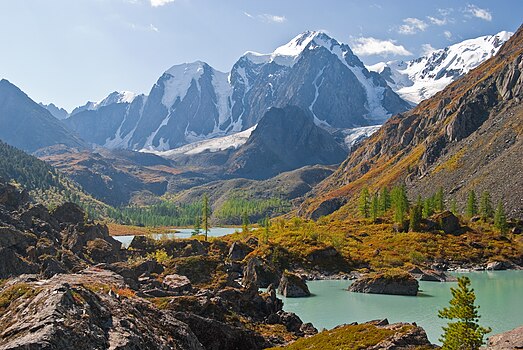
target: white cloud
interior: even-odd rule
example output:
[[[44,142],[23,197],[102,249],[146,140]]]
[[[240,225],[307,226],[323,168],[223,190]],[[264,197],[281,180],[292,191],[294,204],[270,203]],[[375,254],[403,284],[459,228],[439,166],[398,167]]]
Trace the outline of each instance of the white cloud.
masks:
[[[448,21],[447,18],[442,18],[440,19],[435,17],[429,16],[427,16],[427,17],[431,23],[436,25],[441,26],[446,25]]]
[[[287,21],[286,17],[285,16],[281,16],[268,14],[262,14],[257,17],[264,21],[270,23],[283,23]]]
[[[385,56],[389,55],[408,56],[413,54],[402,45],[397,45],[395,40],[383,40],[371,37],[360,37],[352,40],[352,48],[354,52],[358,55],[364,56],[373,55],[378,55]]]
[[[429,55],[435,51],[437,50],[429,44],[423,44],[422,47],[422,53],[424,56],[428,56]]]
[[[403,20],[404,24],[399,27],[398,31],[400,34],[404,34],[409,35],[415,34],[420,31],[424,31],[428,26],[428,24],[422,20],[421,20],[417,18],[407,18]]]
[[[166,5],[166,4],[174,2],[174,0],[150,0],[150,3],[152,7],[158,7]]]
[[[155,26],[152,24],[150,24],[149,27],[150,30],[155,32],[159,32],[159,29]]]
[[[263,22],[270,23],[283,23],[287,21],[287,19],[285,16],[281,16],[269,14],[264,14],[254,15],[245,11],[242,13],[247,17],[252,19],[256,19]]]
[[[492,20],[492,16],[491,12],[487,9],[483,9],[471,4],[470,3],[464,11],[466,13],[477,18],[484,19],[482,20],[490,21]]]
[[[448,31],[444,31],[444,33],[443,33],[446,38],[450,40],[452,38],[452,34],[451,32],[447,30]]]

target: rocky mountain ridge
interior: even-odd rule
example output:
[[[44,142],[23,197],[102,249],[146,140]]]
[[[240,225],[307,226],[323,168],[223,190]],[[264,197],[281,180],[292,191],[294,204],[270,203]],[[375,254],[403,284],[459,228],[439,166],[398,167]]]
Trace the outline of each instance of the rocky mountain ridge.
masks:
[[[496,54],[503,44],[510,38],[513,33],[503,31],[499,33],[466,40],[438,50],[434,50],[416,59],[408,61],[397,61],[381,62],[366,68],[380,74],[387,82],[390,87],[404,99],[412,103],[417,104],[442,90],[449,84],[478,66],[483,62]]]
[[[519,164],[522,144],[521,132],[522,118],[521,102],[523,90],[522,72],[523,68],[523,31],[521,27],[501,48],[498,54],[450,85],[436,96],[421,103],[413,110],[396,116],[387,121],[379,131],[361,144],[332,176],[319,185],[309,202],[302,207],[301,213],[312,216],[333,212],[345,204],[350,196],[355,194],[364,184],[374,189],[381,187],[404,182],[412,194],[431,195],[440,184],[448,196],[452,195],[463,207],[468,190],[474,189],[478,192],[486,190],[491,193],[495,202],[502,200],[511,217],[521,217],[522,179],[513,164]]]
[[[344,128],[371,125],[383,122],[392,114],[406,110],[410,106],[395,94],[378,74],[367,70],[361,61],[353,54],[348,45],[340,43],[322,32],[304,32],[268,55],[248,52],[235,63],[230,73],[223,73],[200,61],[173,66],[161,76],[151,90],[148,96],[114,93],[99,103],[90,103],[76,109],[66,121],[67,125],[89,142],[110,148],[146,149],[164,151],[195,141],[242,131],[256,125],[268,108],[296,105],[312,113],[317,124],[338,128]]]

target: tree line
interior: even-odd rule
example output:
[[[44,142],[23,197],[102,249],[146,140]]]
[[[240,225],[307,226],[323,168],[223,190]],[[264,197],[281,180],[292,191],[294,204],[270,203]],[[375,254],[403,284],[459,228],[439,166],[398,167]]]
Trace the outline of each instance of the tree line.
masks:
[[[385,187],[371,194],[368,187],[365,187],[361,190],[358,203],[358,209],[360,214],[363,218],[370,219],[374,222],[380,217],[391,211],[394,222],[402,224],[409,220],[409,230],[416,231],[420,229],[422,219],[428,218],[437,212],[441,212],[447,209],[445,204],[444,191],[441,187],[431,196],[423,198],[419,195],[415,203],[410,203],[407,194],[405,185],[394,186],[391,191]],[[455,215],[463,215],[469,219],[479,216],[480,219],[486,222],[492,222],[494,226],[502,234],[506,234],[508,228],[506,215],[503,204],[500,200],[495,209],[492,202],[490,193],[486,191],[483,192],[478,206],[476,194],[474,190],[470,190],[467,197],[466,207],[464,213],[460,213],[454,198],[450,201],[450,211]]]

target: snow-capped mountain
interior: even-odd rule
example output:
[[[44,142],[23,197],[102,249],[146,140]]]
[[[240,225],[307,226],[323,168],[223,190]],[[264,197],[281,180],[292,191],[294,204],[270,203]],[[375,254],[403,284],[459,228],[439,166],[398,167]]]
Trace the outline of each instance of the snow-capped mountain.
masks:
[[[502,31],[495,35],[489,35],[463,41],[445,48],[436,50],[427,55],[411,61],[397,61],[383,62],[367,67],[370,71],[377,72],[387,81],[388,85],[404,99],[415,104],[434,95],[456,79],[467,73],[497,53],[501,46],[510,38],[513,33]]]
[[[257,124],[268,108],[295,105],[311,112],[317,124],[335,128],[347,128],[371,125],[383,122],[391,115],[408,109],[409,105],[396,94],[379,74],[368,71],[347,45],[341,43],[321,32],[304,32],[269,54],[247,52],[236,62],[229,73],[221,72],[200,61],[173,66],[163,74],[152,88],[148,96],[114,93],[98,103],[90,102],[72,112],[66,123],[88,141],[105,147],[163,151],[174,149],[189,143],[232,134],[249,129]]]
[[[73,115],[83,111],[90,110],[96,110],[102,107],[107,106],[111,104],[118,103],[131,103],[137,95],[135,93],[128,91],[115,91],[107,96],[107,97],[97,102],[93,102],[89,101],[84,105],[76,108],[70,114]]]

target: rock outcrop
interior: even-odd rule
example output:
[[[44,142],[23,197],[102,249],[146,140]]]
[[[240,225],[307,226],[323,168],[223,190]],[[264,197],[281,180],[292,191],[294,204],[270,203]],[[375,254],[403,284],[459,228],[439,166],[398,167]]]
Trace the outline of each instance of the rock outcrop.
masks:
[[[519,327],[510,331],[495,335],[490,336],[486,347],[487,350],[506,350],[523,349],[523,327]]]
[[[285,271],[282,275],[279,285],[278,290],[280,294],[286,297],[305,297],[310,296],[310,292],[305,281],[299,276],[295,274]]]
[[[417,280],[408,273],[393,272],[395,273],[375,273],[363,276],[356,280],[350,285],[348,290],[352,292],[379,294],[386,294],[399,295],[416,296],[418,291],[419,285]]]
[[[74,272],[94,263],[108,263],[117,261],[121,256],[121,243],[111,237],[106,226],[86,221],[84,211],[74,203],[66,203],[59,206],[51,213],[43,206],[30,204],[26,191],[20,191],[8,184],[0,183],[0,278],[6,278],[30,273],[42,273],[49,277],[57,273]]]
[[[447,234],[455,234],[459,231],[460,227],[459,219],[452,212],[448,211],[444,211],[437,214],[431,218],[437,223],[437,228],[443,231]]]
[[[155,308],[151,303],[134,296],[133,292],[128,290],[121,276],[109,271],[94,268],[75,274],[58,275],[46,280],[39,280],[34,276],[24,276],[10,281],[1,291],[3,296],[11,292],[11,297],[0,316],[0,349],[119,349],[123,350],[140,349],[177,349],[200,350],[205,349],[191,330],[188,325],[176,319],[172,314]]]
[[[497,54],[432,97],[423,101],[410,111],[393,116],[375,133],[359,145],[341,165],[336,172],[317,186],[300,208],[302,215],[311,217],[324,206],[357,197],[363,186],[380,187],[405,184],[410,198],[432,196],[437,188],[442,187],[447,198],[456,200],[458,207],[465,207],[468,192],[475,189],[476,193],[487,191],[493,195],[492,202],[503,201],[508,217],[523,219],[523,208],[520,200],[523,196],[522,172],[512,165],[521,163],[523,151],[523,141],[519,127],[523,122],[523,26],[500,48]]]

